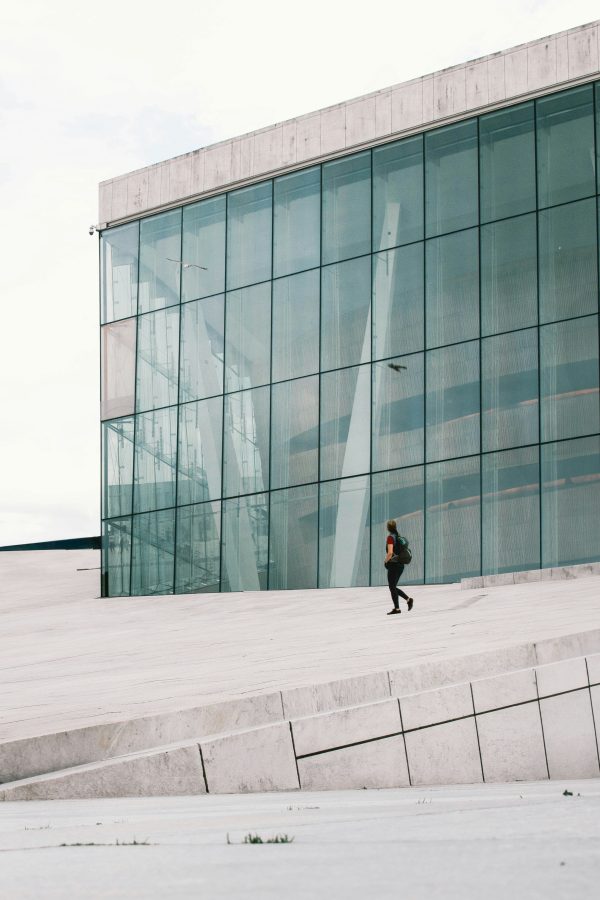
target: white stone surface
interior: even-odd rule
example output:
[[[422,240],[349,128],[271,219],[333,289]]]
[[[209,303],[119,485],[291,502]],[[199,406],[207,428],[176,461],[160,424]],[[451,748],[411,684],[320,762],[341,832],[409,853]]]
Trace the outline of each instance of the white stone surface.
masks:
[[[390,694],[389,678],[385,671],[369,674],[327,683],[317,684],[282,691],[282,700],[285,717],[289,719],[304,717],[339,708],[348,707],[388,698]]]
[[[485,711],[499,709],[507,706],[537,699],[535,673],[533,669],[525,669],[514,672],[507,673],[490,678],[473,681],[472,686],[474,704],[476,713]]]
[[[473,707],[470,687],[468,683],[463,683],[400,698],[400,708],[403,727],[405,731],[471,715],[473,715]]]
[[[408,786],[409,782],[405,748],[402,736],[396,736],[357,745],[300,759],[298,765],[302,790],[376,789]]]
[[[299,787],[298,777],[289,723],[282,723],[250,731],[228,735],[208,741],[202,740],[201,747],[208,789],[211,793],[238,793],[291,790]]]
[[[464,719],[407,733],[405,737],[409,771],[412,785],[460,784],[481,782],[483,780],[474,717]]]
[[[538,665],[543,665],[563,659],[567,659],[575,657],[587,656],[598,652],[597,644],[598,632],[592,631],[586,631],[570,634],[566,633],[561,636],[553,638],[547,638],[537,641],[535,649]],[[588,582],[595,585],[599,582],[595,579]]]
[[[579,689],[588,685],[588,678],[585,657],[578,657],[537,667],[536,672],[538,694],[540,698],[567,691]]]
[[[314,753],[336,747],[393,734],[402,731],[398,701],[394,698],[386,701],[333,712],[315,717],[301,719],[291,722],[296,756]]]
[[[538,702],[534,702],[476,716],[485,782],[536,780],[548,777]]]
[[[600,776],[598,753],[589,689],[580,690],[540,700],[540,704],[549,774],[551,779],[564,778],[591,778]]]
[[[590,685],[595,685],[600,684],[600,654],[591,654],[586,657],[588,676],[588,681]]]

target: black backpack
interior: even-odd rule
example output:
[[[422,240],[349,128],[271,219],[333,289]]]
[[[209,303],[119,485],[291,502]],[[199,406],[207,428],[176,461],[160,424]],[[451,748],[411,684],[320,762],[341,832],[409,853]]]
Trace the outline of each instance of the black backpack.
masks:
[[[393,535],[394,543],[394,560],[404,565],[406,565],[410,563],[412,559],[412,555],[407,540],[396,533]]]

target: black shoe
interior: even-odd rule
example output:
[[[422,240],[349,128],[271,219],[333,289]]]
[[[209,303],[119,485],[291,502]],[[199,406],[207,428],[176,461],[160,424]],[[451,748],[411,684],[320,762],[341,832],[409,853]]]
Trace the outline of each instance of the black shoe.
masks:
[[[413,602],[414,604],[413,598],[408,598],[407,602],[408,610],[409,611],[411,611],[413,607]]]
[[[393,608],[392,610],[387,613],[387,615],[398,614],[402,613],[400,612],[402,611],[398,608]]]

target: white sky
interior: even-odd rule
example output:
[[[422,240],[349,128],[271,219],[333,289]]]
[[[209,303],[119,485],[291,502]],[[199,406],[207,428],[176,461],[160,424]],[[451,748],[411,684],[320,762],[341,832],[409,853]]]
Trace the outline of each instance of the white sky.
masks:
[[[427,0],[423,2],[396,0],[303,0],[294,4],[273,0],[103,0],[3,0],[0,13],[0,545],[99,534],[99,357],[97,263],[97,237],[88,236],[88,226],[97,221],[97,185],[100,180],[257,128],[520,43],[594,20],[600,15],[597,0]]]

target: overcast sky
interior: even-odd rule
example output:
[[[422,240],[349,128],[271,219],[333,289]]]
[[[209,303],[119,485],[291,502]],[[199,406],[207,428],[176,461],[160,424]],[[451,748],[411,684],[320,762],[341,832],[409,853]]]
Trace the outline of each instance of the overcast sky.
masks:
[[[595,0],[431,0],[407,3],[400,0],[303,0],[298,4],[271,0],[102,0],[98,3],[69,0],[7,0],[0,6],[0,545],[99,534],[99,357],[97,265],[98,238],[88,236],[88,226],[97,221],[97,182],[217,141],[467,60],[594,20],[600,13]]]

